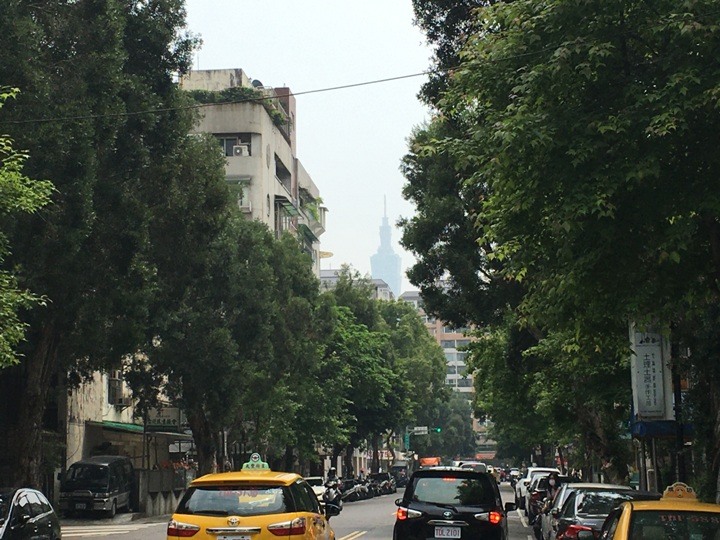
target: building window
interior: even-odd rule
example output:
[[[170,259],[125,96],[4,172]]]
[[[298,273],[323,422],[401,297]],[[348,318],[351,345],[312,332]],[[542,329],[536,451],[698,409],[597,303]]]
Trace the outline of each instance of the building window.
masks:
[[[123,385],[122,370],[116,369],[110,371],[108,374],[108,390],[107,395],[109,404],[115,405],[121,403],[124,396],[123,389]]]
[[[235,152],[234,147],[243,145],[248,147],[247,148],[248,155],[252,155],[251,148],[251,133],[237,133],[239,134],[225,135],[221,135],[217,137],[223,153],[227,157],[232,157],[236,155]]]
[[[457,386],[460,387],[472,387],[473,383],[472,379],[468,378],[462,378],[457,380]]]
[[[461,340],[456,340],[456,348],[464,347],[469,345],[470,344],[470,340],[468,339],[459,339]]]
[[[441,340],[441,347],[445,349],[450,348],[455,348],[455,340]]]

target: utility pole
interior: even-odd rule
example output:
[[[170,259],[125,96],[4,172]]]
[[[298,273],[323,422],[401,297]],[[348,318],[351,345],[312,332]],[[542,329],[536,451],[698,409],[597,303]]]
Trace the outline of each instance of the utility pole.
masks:
[[[680,482],[686,482],[685,452],[684,439],[684,430],[682,414],[682,402],[681,379],[680,373],[678,368],[679,356],[679,348],[677,343],[674,339],[671,343],[671,371],[674,401],[674,410],[676,434],[676,480]]]

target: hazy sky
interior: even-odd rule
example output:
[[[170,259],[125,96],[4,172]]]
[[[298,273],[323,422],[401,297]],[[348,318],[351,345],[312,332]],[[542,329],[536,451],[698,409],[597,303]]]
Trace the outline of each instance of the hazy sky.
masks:
[[[186,0],[189,30],[201,36],[203,44],[193,63],[196,69],[242,68],[250,77],[272,87],[286,86],[297,93],[420,73],[429,68],[431,52],[420,30],[413,26],[411,0]],[[405,180],[399,171],[400,160],[407,151],[407,140],[413,128],[428,119],[428,112],[415,97],[426,77],[419,77],[297,96],[297,156],[315,182],[329,211],[325,234],[320,238],[322,250],[332,252],[334,256],[321,262],[323,269],[349,264],[364,274],[370,272],[370,256],[377,251],[385,195],[391,225],[401,216],[412,216],[413,208],[400,194]],[[401,255],[403,264],[403,290],[411,288],[404,273],[414,259],[399,246],[400,230],[394,227],[392,237],[395,252]]]

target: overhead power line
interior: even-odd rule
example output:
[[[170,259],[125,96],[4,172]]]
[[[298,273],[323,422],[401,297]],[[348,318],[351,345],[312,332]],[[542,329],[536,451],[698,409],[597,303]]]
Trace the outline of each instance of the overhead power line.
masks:
[[[199,103],[190,105],[149,109],[138,111],[130,111],[119,113],[106,113],[38,118],[18,120],[10,120],[0,121],[0,125],[12,125],[57,122],[64,122],[105,118],[129,117],[141,115],[161,113],[175,111],[196,109],[225,104],[235,104],[251,102],[261,102],[267,99],[275,99],[271,96],[251,97],[217,103]],[[429,74],[432,70],[423,72],[350,84],[296,92],[290,92],[288,96],[298,96],[339,90],[388,82],[417,77]]]
[[[0,120],[0,125],[21,125],[57,122],[66,122],[107,118],[131,117],[135,116],[185,110],[199,109],[222,104],[235,104],[251,102],[261,102],[266,99],[274,99],[270,97],[249,97],[220,103],[199,103],[183,106],[165,107],[135,111],[129,111],[118,113],[105,113],[76,115],[15,120]],[[439,70],[427,70],[422,72],[354,83],[349,84],[297,92],[289,92],[289,96],[299,96],[334,91],[389,82],[428,75]],[[522,58],[538,54],[554,49],[558,45],[554,45],[540,50],[489,60],[494,63],[502,61]],[[445,71],[451,72],[454,68],[450,68]]]

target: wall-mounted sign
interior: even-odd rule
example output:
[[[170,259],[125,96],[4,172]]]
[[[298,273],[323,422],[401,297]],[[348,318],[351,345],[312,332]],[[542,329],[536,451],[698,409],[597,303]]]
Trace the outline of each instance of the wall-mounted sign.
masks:
[[[184,415],[181,409],[176,407],[164,407],[160,409],[149,409],[146,424],[146,431],[152,431],[182,432],[185,428],[187,423]]]

